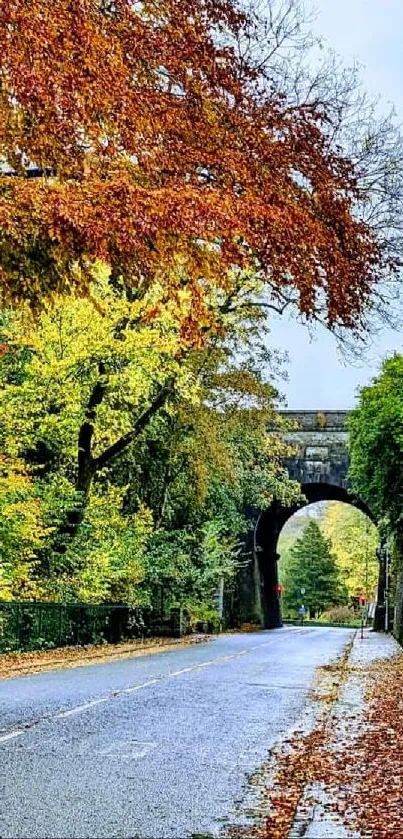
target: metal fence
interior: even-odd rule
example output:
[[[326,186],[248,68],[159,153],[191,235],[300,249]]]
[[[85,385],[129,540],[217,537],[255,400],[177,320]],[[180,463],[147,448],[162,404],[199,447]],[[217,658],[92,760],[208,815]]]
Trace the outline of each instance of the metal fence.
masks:
[[[165,620],[153,613],[151,609],[110,604],[101,605],[77,603],[20,602],[0,602],[0,653],[19,650],[49,649],[57,647],[103,643],[117,643],[123,640],[147,637],[158,635],[181,634],[183,630],[180,617],[175,613],[179,610],[172,610],[170,618]]]

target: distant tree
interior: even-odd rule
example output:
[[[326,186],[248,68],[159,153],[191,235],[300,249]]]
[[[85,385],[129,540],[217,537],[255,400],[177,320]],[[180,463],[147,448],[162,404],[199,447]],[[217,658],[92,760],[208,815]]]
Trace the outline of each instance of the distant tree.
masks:
[[[379,541],[379,534],[376,527],[366,515],[351,505],[343,504],[339,502],[330,502],[326,508],[323,523],[324,535],[331,540],[333,553],[342,578],[350,595],[355,596],[365,592],[371,599],[378,580],[379,566],[376,553]]]
[[[347,601],[347,591],[341,580],[334,556],[331,551],[331,541],[325,538],[317,522],[313,520],[308,523],[304,529],[302,536],[297,540],[291,550],[287,564],[284,582],[285,589],[284,600],[285,604],[289,609],[296,610],[303,604],[308,611],[311,618],[316,617],[329,608]],[[301,594],[301,588],[305,589],[304,595]]]

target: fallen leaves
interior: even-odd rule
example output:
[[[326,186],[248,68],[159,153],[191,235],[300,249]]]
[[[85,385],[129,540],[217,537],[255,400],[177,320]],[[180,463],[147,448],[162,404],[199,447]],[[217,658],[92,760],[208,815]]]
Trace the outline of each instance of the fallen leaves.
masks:
[[[343,752],[323,762],[326,779],[334,788],[347,782],[352,787],[354,798],[354,812],[349,819],[351,826],[367,832],[375,839],[396,839],[403,835],[403,655],[399,654],[394,658],[377,664],[369,677],[371,682],[367,695],[368,704],[362,719],[363,732],[355,741],[353,759],[347,760],[348,756]]]
[[[43,671],[100,663],[107,660],[139,656],[169,650],[179,646],[210,641],[210,635],[192,635],[177,639],[168,637],[152,638],[111,645],[90,645],[86,647],[69,647],[51,650],[8,653],[0,656],[0,679],[15,677]]]
[[[290,829],[299,799],[306,783],[320,785],[327,795],[327,802],[323,806],[324,817],[329,812],[337,813],[346,828],[372,839],[397,839],[403,835],[403,654],[399,654],[395,658],[376,663],[370,671],[358,667],[357,677],[367,681],[366,705],[362,715],[350,714],[344,737],[341,728],[345,720],[329,718],[330,724],[320,727],[309,736],[296,738],[291,754],[280,757],[277,779],[277,789],[267,791],[274,814],[266,822],[265,831],[260,836],[270,839],[285,839]],[[350,726],[354,720],[354,730],[358,728],[358,736],[352,737]]]
[[[348,658],[353,644],[349,643],[341,657],[328,666],[318,669],[315,689],[310,696],[312,702],[317,702],[319,706],[316,728],[308,733],[296,730],[292,736],[282,741],[278,751],[270,756],[268,761],[250,781],[258,786],[260,799],[255,826],[242,828],[229,825],[224,834],[233,839],[248,839],[252,837],[259,839],[286,839],[292,827],[299,804],[306,787],[314,782],[317,776],[317,757],[324,749],[328,734],[328,727],[331,716],[331,709],[349,672]]]

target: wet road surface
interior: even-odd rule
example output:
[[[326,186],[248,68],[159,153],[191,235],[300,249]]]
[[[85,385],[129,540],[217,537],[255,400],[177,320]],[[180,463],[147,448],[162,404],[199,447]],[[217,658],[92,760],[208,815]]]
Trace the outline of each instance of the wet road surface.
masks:
[[[302,717],[309,701],[307,695],[317,667],[336,659],[352,636],[352,630],[290,627],[273,631],[224,635],[211,642],[142,657],[10,679],[0,683],[0,837],[133,837],[165,839],[203,834],[218,836],[244,789],[247,776],[263,762],[271,745]]]

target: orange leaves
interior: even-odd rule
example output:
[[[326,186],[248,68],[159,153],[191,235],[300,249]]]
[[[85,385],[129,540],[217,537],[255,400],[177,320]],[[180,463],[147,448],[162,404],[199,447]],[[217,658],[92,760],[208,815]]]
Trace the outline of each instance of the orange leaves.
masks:
[[[97,258],[106,261],[133,286],[167,275],[181,258],[184,279],[197,303],[199,279],[228,292],[228,271],[235,265],[261,271],[273,293],[296,289],[300,310],[313,317],[326,305],[329,322],[355,326],[384,261],[371,230],[354,218],[355,182],[353,166],[329,150],[321,134],[321,120],[310,108],[289,109],[280,91],[259,95],[255,71],[237,59],[230,40],[246,23],[231,0],[164,0],[139,4],[118,0],[111,6],[101,0],[32,0],[0,0],[0,50],[3,87],[0,97],[0,155],[9,172],[0,178],[0,258],[3,298],[37,300],[52,291],[76,286],[81,293],[88,289],[88,268]],[[183,328],[197,334],[199,311]],[[222,31],[227,47],[218,44],[217,30]]]
[[[403,658],[400,654],[394,659],[380,663],[374,668],[373,681],[369,705],[365,716],[363,733],[357,744],[354,755],[354,762],[349,764],[348,773],[355,786],[355,813],[357,826],[364,830],[370,826],[372,836],[376,839],[391,839],[402,835],[403,767],[403,731],[402,726],[403,704]],[[343,770],[343,766],[338,766],[339,772]]]
[[[324,792],[321,805],[322,815],[316,814],[315,834],[319,836],[320,818],[332,822],[333,832],[341,825],[340,834],[364,836],[373,839],[396,839],[402,835],[403,765],[403,730],[401,722],[403,711],[403,657],[400,653],[396,658],[372,663],[371,672],[364,669],[353,674],[358,682],[372,685],[364,711],[358,702],[355,715],[350,712],[346,701],[342,712],[329,717],[330,708],[324,715],[321,724],[308,735],[297,734],[282,745],[273,769],[263,766],[259,786],[261,794],[257,811],[259,822],[253,829],[228,828],[225,835],[241,839],[254,835],[262,839],[286,839],[293,825],[295,833],[302,826],[306,829],[312,816],[312,805],[320,803],[315,798],[315,788]],[[294,822],[298,806],[299,817],[306,812],[306,821]],[[339,678],[347,675],[346,663],[341,663]],[[327,702],[326,694],[320,696],[321,702]],[[337,814],[338,820],[334,823],[331,814]],[[323,836],[328,826],[323,824]]]

